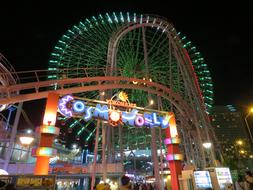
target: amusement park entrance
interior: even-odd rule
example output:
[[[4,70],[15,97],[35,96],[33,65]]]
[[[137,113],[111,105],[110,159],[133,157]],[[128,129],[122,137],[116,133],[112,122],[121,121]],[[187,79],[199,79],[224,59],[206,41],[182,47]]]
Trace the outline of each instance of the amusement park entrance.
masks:
[[[81,120],[83,125],[80,134],[90,123],[93,129],[90,133],[95,138],[94,161],[91,171],[92,179],[92,188],[95,182],[96,171],[100,168],[104,181],[106,179],[110,164],[122,164],[128,159],[138,151],[150,150],[152,159],[152,166],[159,190],[162,189],[164,168],[166,168],[165,159],[169,162],[173,190],[179,189],[177,177],[182,167],[182,161],[186,164],[192,164],[199,168],[215,165],[214,140],[215,136],[211,127],[208,112],[212,104],[212,86],[209,72],[200,54],[192,44],[178,33],[171,22],[156,15],[118,14],[114,13],[111,15],[107,14],[82,21],[64,34],[55,47],[51,56],[48,70],[17,72],[7,72],[1,73],[0,80],[0,106],[2,110],[10,104],[38,99],[47,98],[47,103],[43,123],[40,129],[41,137],[39,147],[33,151],[33,155],[37,157],[35,174],[48,174],[49,166],[49,158],[57,154],[52,147],[54,137],[60,133],[60,129],[55,127],[58,117],[73,122],[69,125],[73,126]],[[212,148],[207,151],[202,147],[205,142],[212,143]],[[20,83],[11,83],[13,76],[18,77]],[[100,152],[102,163],[95,163]],[[141,160],[146,156],[144,151]],[[56,115],[58,109],[60,115]]]

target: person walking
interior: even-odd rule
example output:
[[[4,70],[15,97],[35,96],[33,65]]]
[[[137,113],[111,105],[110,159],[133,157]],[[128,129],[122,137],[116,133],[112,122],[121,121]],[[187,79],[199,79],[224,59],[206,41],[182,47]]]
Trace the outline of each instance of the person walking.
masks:
[[[246,190],[245,187],[245,182],[242,175],[238,175],[238,179],[235,183],[235,189],[238,190]]]
[[[110,185],[105,183],[101,183],[101,184],[96,185],[96,190],[111,190]]]
[[[253,190],[253,175],[250,171],[246,171],[245,179],[248,185],[248,189],[251,190]]]
[[[121,177],[121,185],[119,189],[122,190],[131,190],[131,186],[130,179],[129,177],[124,175],[124,176]]]

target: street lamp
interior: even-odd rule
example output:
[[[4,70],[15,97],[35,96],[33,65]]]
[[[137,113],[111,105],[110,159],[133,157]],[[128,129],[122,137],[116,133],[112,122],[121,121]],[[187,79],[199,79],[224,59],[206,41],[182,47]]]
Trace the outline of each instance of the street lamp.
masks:
[[[30,131],[28,130],[27,132],[19,135],[19,140],[22,146],[27,147],[27,151],[26,162],[28,162],[29,154],[30,145],[31,145],[35,138],[32,135],[32,131]],[[21,147],[21,153],[19,159],[20,161],[21,159],[23,149]],[[19,166],[18,168],[18,173],[19,171]]]
[[[206,149],[210,149],[212,145],[212,143],[208,142],[204,143],[203,142],[203,147]]]
[[[34,137],[28,136],[20,136],[19,139],[22,145],[28,145],[28,146],[34,141]]]
[[[242,140],[238,140],[237,139],[236,144],[240,146],[243,145],[243,141]]]
[[[253,109],[252,107],[247,115],[246,114],[245,121],[250,137],[250,139],[253,147],[253,139],[251,131],[249,125],[247,121],[247,119],[249,116],[249,115],[253,113]]]

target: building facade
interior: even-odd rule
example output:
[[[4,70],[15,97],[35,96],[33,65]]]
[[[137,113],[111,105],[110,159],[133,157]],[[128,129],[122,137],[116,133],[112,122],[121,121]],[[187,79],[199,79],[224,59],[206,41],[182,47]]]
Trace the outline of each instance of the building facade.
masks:
[[[248,163],[253,156],[251,151],[249,135],[248,135],[246,126],[241,112],[237,110],[234,106],[230,105],[224,106],[213,106],[211,113],[211,122],[215,132],[219,145],[221,149],[224,160],[224,164],[236,169],[241,168],[245,168],[250,167]]]

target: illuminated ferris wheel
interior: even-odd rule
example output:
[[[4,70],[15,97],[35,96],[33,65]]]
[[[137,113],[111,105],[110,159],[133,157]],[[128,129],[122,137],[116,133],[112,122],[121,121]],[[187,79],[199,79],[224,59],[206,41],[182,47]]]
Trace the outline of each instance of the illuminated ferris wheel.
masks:
[[[206,162],[205,153],[202,146],[203,142],[212,140],[212,132],[207,114],[213,103],[213,88],[211,76],[206,64],[201,54],[193,44],[184,36],[177,32],[173,25],[166,19],[156,15],[148,15],[124,13],[120,13],[122,12],[95,16],[82,20],[66,32],[57,43],[51,54],[48,70],[54,70],[56,74],[47,76],[50,79],[59,79],[90,76],[122,76],[148,80],[161,84],[171,89],[179,99],[174,99],[171,97],[166,98],[159,94],[149,93],[142,90],[116,89],[104,92],[98,89],[90,92],[86,92],[76,95],[78,96],[93,99],[98,99],[109,98],[115,94],[123,90],[128,94],[129,101],[135,103],[141,107],[161,110],[172,111],[176,114],[180,135],[183,138],[182,149],[185,154],[185,162],[195,162],[196,165],[201,165]],[[129,151],[150,149],[150,142],[155,142],[156,146],[162,148],[162,137],[161,130],[157,129],[152,135],[149,129],[134,129],[126,125],[122,130],[108,129],[107,134],[112,137],[107,141],[107,149],[112,150],[113,154],[117,154],[123,150]],[[74,134],[75,140],[80,140],[88,142],[95,137],[96,122],[92,121],[86,122],[81,119],[76,119],[59,116],[60,123],[66,131],[68,133]],[[120,139],[121,144],[119,145],[116,139]],[[133,84],[139,85],[136,81],[133,81]]]

